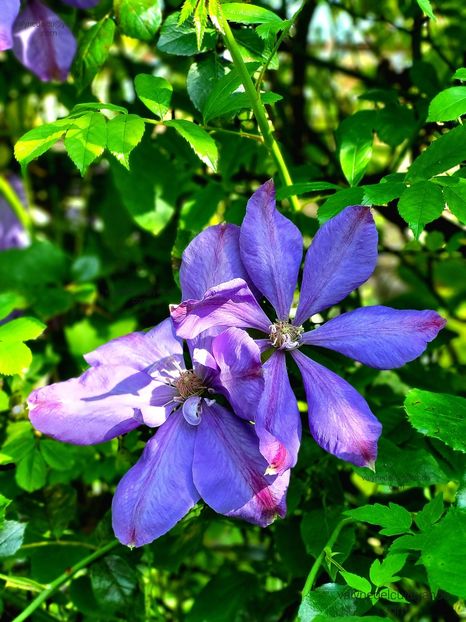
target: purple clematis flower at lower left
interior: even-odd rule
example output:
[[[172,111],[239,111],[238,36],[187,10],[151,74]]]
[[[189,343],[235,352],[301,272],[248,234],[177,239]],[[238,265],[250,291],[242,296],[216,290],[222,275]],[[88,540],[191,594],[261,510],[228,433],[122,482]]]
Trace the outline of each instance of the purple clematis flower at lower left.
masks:
[[[285,497],[289,479],[289,471],[281,475],[265,475],[268,466],[259,449],[259,443],[252,422],[263,388],[263,381],[259,347],[243,330],[233,328],[204,335],[188,343],[193,369],[186,369],[183,354],[183,342],[175,336],[172,321],[168,319],[146,333],[137,332],[112,340],[84,357],[91,367],[79,377],[35,390],[29,397],[30,420],[36,429],[58,440],[83,445],[101,443],[133,430],[142,424],[159,428],[148,442],[140,459],[123,478],[116,489],[112,508],[114,532],[120,541],[128,546],[141,546],[166,533],[202,498],[216,512],[263,526],[270,524],[276,516],[285,514]]]

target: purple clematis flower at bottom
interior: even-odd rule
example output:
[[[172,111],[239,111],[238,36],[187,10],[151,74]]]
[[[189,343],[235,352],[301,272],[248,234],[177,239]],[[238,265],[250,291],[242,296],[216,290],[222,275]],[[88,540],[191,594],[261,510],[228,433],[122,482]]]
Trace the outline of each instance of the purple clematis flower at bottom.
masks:
[[[205,335],[190,344],[193,369],[185,369],[182,343],[174,334],[172,323],[169,318],[147,333],[134,333],[107,343],[84,357],[91,366],[81,377],[35,390],[29,397],[30,419],[35,428],[58,440],[78,444],[100,443],[135,429],[142,423],[159,429],[148,442],[139,461],[123,478],[117,487],[112,505],[113,525],[116,536],[124,544],[138,546],[148,543],[167,532],[202,498],[214,511],[265,526],[286,513],[285,500],[290,472],[277,476],[265,475],[267,464],[259,449],[259,443],[251,420],[254,416],[263,387],[263,381],[259,348],[243,330],[231,328],[217,335]],[[232,407],[219,403],[226,399]]]
[[[421,355],[427,345],[445,325],[445,320],[434,311],[397,310],[382,306],[367,307],[344,313],[320,326],[306,330],[303,325],[312,316],[338,303],[368,279],[377,264],[377,231],[369,207],[351,205],[320,228],[306,254],[299,303],[293,319],[290,313],[302,258],[302,237],[296,226],[276,210],[274,184],[270,181],[259,188],[250,199],[239,237],[239,257],[229,256],[230,262],[241,262],[253,284],[273,306],[276,314],[272,320],[267,317],[242,275],[209,289],[202,298],[186,300],[170,310],[179,336],[190,339],[215,326],[252,328],[265,333],[266,337],[257,341],[263,351],[273,347],[273,352],[264,365],[265,387],[256,418],[256,428],[261,441],[261,450],[271,466],[270,472],[281,472],[295,465],[300,442],[301,424],[297,404],[287,374],[286,353],[291,355],[301,372],[307,397],[310,430],[317,443],[327,451],[358,466],[374,467],[381,426],[364,398],[345,380],[305,355],[299,348],[308,345],[330,348],[376,369],[390,369],[399,367]]]

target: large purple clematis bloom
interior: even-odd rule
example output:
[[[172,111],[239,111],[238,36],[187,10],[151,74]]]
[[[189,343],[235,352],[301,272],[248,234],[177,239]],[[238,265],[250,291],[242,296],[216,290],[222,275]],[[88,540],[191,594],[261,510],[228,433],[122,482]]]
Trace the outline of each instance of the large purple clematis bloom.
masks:
[[[264,365],[265,388],[256,419],[256,427],[261,440],[261,449],[273,472],[280,472],[295,465],[300,439],[300,419],[296,402],[286,371],[286,354],[290,353],[301,372],[308,403],[310,430],[317,443],[329,452],[356,465],[373,467],[377,454],[377,442],[381,432],[381,424],[374,416],[364,398],[345,380],[306,356],[300,349],[303,345],[321,346],[340,352],[378,370],[398,367],[418,357],[446,323],[435,311],[403,311],[381,306],[362,308],[341,315],[316,328],[305,330],[303,324],[312,316],[336,304],[367,280],[374,270],[377,259],[377,232],[369,207],[349,206],[319,229],[306,255],[299,303],[294,318],[290,321],[290,313],[302,258],[302,237],[298,229],[275,208],[275,186],[271,180],[259,188],[249,201],[240,236],[240,258],[230,256],[230,261],[241,261],[254,285],[274,307],[276,315],[272,322],[265,314],[245,281],[237,278],[212,288],[201,298],[187,300],[171,310],[179,337],[192,338],[217,325],[252,328],[266,333],[266,338],[257,341],[263,350],[274,347],[273,353]]]
[[[117,488],[113,503],[113,524],[116,535],[124,544],[140,546],[166,533],[202,498],[215,511],[263,526],[270,524],[277,515],[284,516],[289,471],[279,476],[266,474],[268,464],[260,451],[258,439],[252,424],[264,385],[259,347],[247,333],[237,328],[217,329],[188,342],[192,361],[192,370],[185,367],[182,341],[175,335],[171,318],[146,333],[135,333],[113,340],[84,357],[91,367],[80,377],[35,390],[29,398],[30,420],[37,429],[56,439],[77,444],[100,443],[130,431],[142,424],[159,429],[147,444],[140,460],[123,478]],[[239,227],[229,225],[210,228],[187,249],[187,260],[180,275],[185,290],[196,294],[243,268],[228,256],[239,244]],[[203,259],[196,251],[201,245],[207,249]]]
[[[58,16],[39,0],[27,0],[20,12],[20,0],[2,0],[0,12],[0,51],[12,48],[15,55],[22,64],[36,75],[43,81],[57,80],[62,81],[66,79],[76,51],[76,43],[73,33]],[[87,9],[96,6],[100,0],[62,0],[67,4],[77,8]]]

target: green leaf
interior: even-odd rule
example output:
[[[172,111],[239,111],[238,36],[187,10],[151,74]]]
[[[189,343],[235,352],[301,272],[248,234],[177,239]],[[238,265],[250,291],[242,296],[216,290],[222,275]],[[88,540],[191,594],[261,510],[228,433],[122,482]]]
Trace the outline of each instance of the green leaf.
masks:
[[[18,462],[24,458],[29,453],[35,448],[35,442],[31,425],[28,421],[21,421],[19,422],[11,423],[8,428],[6,441],[2,448],[3,452],[11,457],[13,461]]]
[[[452,80],[455,80],[466,81],[466,68],[460,68],[458,69],[457,69],[452,77]]]
[[[193,17],[196,34],[197,44],[198,50],[200,50],[202,46],[204,35],[207,25],[207,21],[208,17],[207,12],[206,0],[199,0]]]
[[[430,2],[430,0],[417,0],[417,3],[420,8],[423,12],[423,13],[433,20],[436,20],[436,17],[433,12],[432,6]]]
[[[216,31],[210,28],[206,28],[204,35],[202,48],[198,50],[197,34],[191,20],[179,24],[179,19],[180,13],[177,12],[170,15],[165,21],[162,26],[157,46],[160,51],[170,54],[188,56],[207,51],[214,48],[216,43]]]
[[[423,507],[421,511],[416,514],[415,521],[418,527],[423,531],[427,530],[440,519],[444,511],[443,497],[443,493],[438,493],[432,500]]]
[[[367,185],[363,186],[364,193],[363,200],[363,204],[368,205],[384,205],[399,197],[407,186],[402,182],[387,182],[381,181],[380,183],[372,185]]]
[[[389,503],[388,506],[377,503],[373,505],[367,505],[347,511],[344,513],[356,520],[366,522],[370,524],[383,526],[383,529],[379,532],[383,535],[395,535],[405,533],[410,529],[412,522],[411,514],[403,507],[394,503]]]
[[[409,420],[414,427],[422,434],[439,439],[454,449],[466,452],[466,399],[458,396],[413,389],[407,395],[404,405]]]
[[[293,195],[299,196],[306,193],[317,192],[331,190],[340,190],[341,186],[331,183],[323,181],[315,181],[311,182],[300,182],[284,187],[278,189],[276,195],[278,201],[289,197]]]
[[[214,181],[209,181],[205,187],[200,189],[193,195],[191,199],[185,202],[181,210],[179,222],[179,228],[183,230],[187,230],[193,233],[199,233],[209,222],[216,212],[219,204],[223,200],[225,195],[224,190],[222,185]]]
[[[372,590],[372,587],[369,581],[363,577],[346,571],[339,571],[343,579],[344,579],[348,586],[358,591],[366,594],[370,594]]]
[[[275,23],[280,25],[283,21],[280,17],[273,12],[267,9],[251,4],[230,2],[222,5],[223,16],[229,21],[244,24],[271,24]]]
[[[348,620],[353,620],[353,614],[364,613],[370,606],[365,599],[359,599],[354,597],[354,590],[346,585],[331,583],[327,583],[308,593],[303,599],[298,611],[297,622],[314,622],[319,619],[328,622],[335,619],[339,616],[348,616]],[[370,583],[368,592],[371,592]],[[368,618],[361,618],[365,620]]]
[[[32,130],[23,135],[15,145],[15,156],[19,163],[23,166],[27,164],[47,151],[61,138],[72,122],[68,119],[61,119],[52,123],[46,124]]]
[[[398,204],[398,210],[400,215],[409,225],[417,239],[427,223],[431,222],[441,216],[445,206],[442,190],[437,185],[427,181],[423,181],[414,184],[403,191]]]
[[[319,207],[318,214],[319,223],[322,224],[342,211],[346,207],[349,205],[353,205],[361,203],[363,199],[364,191],[362,187],[355,187],[353,188],[346,188],[340,190],[325,200],[325,202]]]
[[[462,510],[453,507],[441,522],[434,525],[424,534],[421,561],[426,568],[430,586],[435,595],[439,588],[461,598],[466,598],[466,582],[464,578],[464,552],[466,548],[466,513]]]
[[[21,374],[27,371],[32,361],[32,354],[29,348],[24,343],[18,342],[0,342],[0,374],[8,375]]]
[[[20,318],[14,319],[0,327],[0,341],[14,342],[17,341],[26,341],[34,339],[41,335],[47,326],[35,318],[31,317],[22,317]]]
[[[73,116],[74,114],[86,112],[91,110],[95,110],[99,111],[104,110],[108,110],[114,112],[125,114],[129,114],[127,108],[113,104],[109,103],[93,102],[89,102],[85,103],[81,103],[74,106],[71,111],[69,117]]]
[[[196,108],[201,112],[204,108],[205,104],[218,80],[224,76],[225,70],[217,55],[213,54],[208,56],[204,59],[191,65],[187,77],[187,89],[189,97]]]
[[[171,120],[163,122],[166,126],[174,128],[189,144],[198,157],[203,162],[215,171],[217,170],[218,158],[218,149],[214,139],[202,128],[190,121],[184,120]]]
[[[2,320],[8,316],[13,310],[21,308],[25,306],[25,302],[24,298],[15,292],[2,292],[0,295],[0,320]]]
[[[140,142],[145,130],[145,122],[137,115],[130,114],[126,115],[120,115],[107,122],[107,146],[110,151],[125,168],[129,169],[129,156],[131,152]]]
[[[373,120],[372,111],[360,111],[344,120],[340,125],[337,132],[337,139],[339,147],[339,159],[342,170],[350,186],[357,186],[363,177],[372,156],[373,134]]]
[[[17,466],[16,475],[16,480],[19,486],[28,492],[32,492],[41,488],[45,485],[46,479],[46,464],[42,455],[39,449],[35,448],[30,452],[21,460]]]
[[[433,182],[438,183],[443,187],[443,195],[449,209],[461,222],[466,223],[466,179],[453,176],[442,176],[431,179]]]
[[[92,162],[102,154],[107,142],[107,131],[106,120],[104,116],[98,112],[89,112],[78,118],[73,120],[72,124],[67,131],[65,138],[65,147],[69,155],[83,176]]]
[[[406,180],[412,182],[428,179],[446,171],[459,164],[466,159],[466,126],[460,125],[441,136],[436,140],[426,149],[422,153],[412,164],[406,176]]]
[[[43,457],[47,464],[52,468],[60,471],[71,469],[75,462],[74,448],[67,444],[48,439],[43,439],[40,443],[40,450]]]
[[[371,580],[377,587],[386,586],[399,580],[401,578],[395,574],[402,569],[406,562],[408,555],[397,553],[395,554],[390,554],[381,562],[377,558],[372,564],[369,571]]]
[[[144,41],[151,42],[160,27],[162,19],[162,8],[159,0],[114,0],[114,6],[115,16],[119,27],[122,33],[130,37]]]
[[[444,90],[437,94],[430,103],[427,121],[431,122],[435,121],[439,121],[443,122],[457,119],[466,113],[466,86],[455,86]]]
[[[106,557],[98,563],[93,565],[90,572],[92,587],[93,591],[98,602],[102,605],[112,610],[123,607],[131,606],[133,602],[133,596],[136,590],[138,578],[136,573],[133,569],[121,556],[111,555]]]
[[[23,542],[26,525],[25,523],[20,523],[16,521],[5,521],[0,531],[0,557],[7,557],[15,554],[21,546]]]
[[[182,7],[178,21],[178,25],[182,24],[194,13],[198,0],[185,0]]]
[[[82,90],[91,83],[97,73],[101,68],[105,62],[109,54],[110,48],[113,42],[115,33],[115,23],[110,17],[104,17],[85,32],[80,40],[78,51],[74,64],[73,71],[79,86],[80,90]]]
[[[164,78],[145,74],[138,74],[134,81],[136,93],[140,99],[146,106],[150,110],[158,117],[162,119],[169,110],[173,89],[172,85]]]

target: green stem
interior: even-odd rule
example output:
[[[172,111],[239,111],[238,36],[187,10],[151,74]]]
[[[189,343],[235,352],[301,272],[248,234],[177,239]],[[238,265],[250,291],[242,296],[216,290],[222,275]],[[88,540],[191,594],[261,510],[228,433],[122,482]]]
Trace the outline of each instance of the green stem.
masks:
[[[218,17],[220,26],[222,30],[226,46],[232,57],[234,65],[238,72],[246,93],[249,97],[253,112],[264,141],[276,163],[282,183],[286,186],[291,186],[293,183],[288,169],[278,144],[273,136],[273,132],[268,119],[266,110],[259,93],[257,92],[252,79],[247,68],[228,22],[225,18],[220,8]],[[290,201],[295,211],[300,211],[300,206],[297,195],[290,196]]]
[[[353,522],[353,519],[349,518],[345,518],[339,522],[330,536],[325,546],[319,555],[311,568],[302,591],[302,596],[303,598],[312,590],[320,568],[325,557],[334,545],[342,529],[347,525]]]
[[[32,225],[31,217],[12,186],[4,176],[0,176],[0,194],[2,194],[25,229],[30,232]]]
[[[108,543],[104,546],[81,560],[58,577],[42,592],[12,621],[15,622],[22,622],[28,618],[34,611],[64,584],[68,582],[78,571],[86,567],[107,553],[114,548],[119,545],[119,541],[115,540]]]

